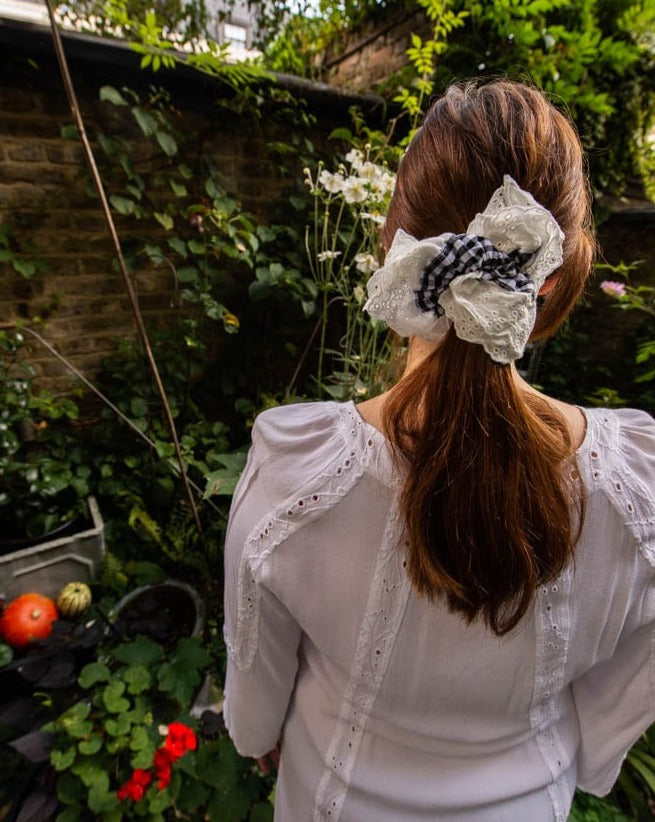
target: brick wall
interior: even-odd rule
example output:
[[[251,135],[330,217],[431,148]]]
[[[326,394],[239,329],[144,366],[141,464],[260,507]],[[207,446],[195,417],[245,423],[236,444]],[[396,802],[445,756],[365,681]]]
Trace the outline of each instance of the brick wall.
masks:
[[[89,195],[90,180],[80,142],[61,137],[61,129],[72,121],[48,30],[0,21],[0,46],[3,50],[3,67],[0,76],[0,221],[10,229],[12,246],[20,259],[40,259],[47,263],[48,271],[27,279],[17,274],[9,264],[0,262],[0,324],[48,315],[44,336],[82,372],[91,377],[107,354],[115,350],[116,340],[134,335],[134,323],[122,278],[112,264],[113,250],[98,201]],[[109,134],[139,134],[128,111],[99,101],[99,88],[104,85],[127,86],[145,91],[149,83],[164,84],[187,126],[201,135],[224,176],[226,188],[260,219],[279,219],[279,206],[293,180],[280,174],[265,146],[269,140],[291,142],[296,124],[275,121],[274,112],[263,111],[257,120],[215,106],[216,97],[226,90],[193,72],[180,69],[154,76],[138,70],[138,56],[124,47],[75,34],[65,37],[65,45],[88,134],[94,141],[99,131]],[[319,143],[337,126],[349,124],[348,108],[354,101],[365,106],[375,101],[300,82],[289,90],[302,97],[318,121],[308,136]],[[136,281],[140,304],[147,322],[168,320],[174,300],[173,279],[167,266],[156,268],[140,264]],[[67,377],[66,369],[45,350],[32,344],[32,360],[42,386],[60,388]],[[161,232],[156,223],[150,226],[117,216],[117,226],[121,240],[128,241],[133,233]],[[135,164],[152,164],[149,146],[135,143]]]
[[[371,19],[346,35],[330,49],[323,59],[321,66],[325,79],[331,84],[359,92],[372,90],[403,68],[407,62],[405,52],[411,44],[411,37],[413,33],[425,38],[431,33],[431,27],[422,9],[417,7],[409,11],[402,7],[395,7],[373,14]]]

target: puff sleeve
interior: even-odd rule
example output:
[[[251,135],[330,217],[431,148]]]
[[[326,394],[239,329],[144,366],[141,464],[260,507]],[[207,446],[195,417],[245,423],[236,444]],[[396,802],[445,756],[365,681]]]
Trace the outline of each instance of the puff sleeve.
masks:
[[[597,467],[595,473],[605,485],[606,504],[616,509],[622,523],[615,536],[611,554],[595,575],[601,578],[594,596],[607,599],[607,617],[600,633],[607,643],[605,648],[600,647],[593,665],[572,683],[572,691],[581,731],[581,744],[578,757],[578,786],[588,792],[602,797],[611,790],[629,748],[655,720],[655,422],[644,412],[628,409],[618,412],[621,424],[606,464]],[[597,548],[607,536],[606,532],[596,542]],[[620,607],[608,607],[618,602]]]
[[[252,444],[246,467],[236,488],[231,509],[225,548],[224,634],[228,651],[224,709],[225,722],[237,750],[243,755],[259,757],[269,752],[278,743],[296,678],[301,630],[293,616],[272,589],[279,593],[279,586],[270,585],[274,573],[273,551],[287,538],[290,528],[282,514],[315,478],[335,450],[339,450],[341,438],[323,404],[309,403],[272,409],[259,415],[253,429]]]

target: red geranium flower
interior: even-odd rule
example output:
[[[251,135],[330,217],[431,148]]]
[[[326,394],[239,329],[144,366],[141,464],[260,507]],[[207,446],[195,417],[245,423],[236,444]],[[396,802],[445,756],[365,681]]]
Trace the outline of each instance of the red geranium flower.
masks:
[[[117,798],[121,801],[128,798],[135,802],[139,801],[143,796],[147,788],[152,780],[152,776],[149,772],[142,769],[135,769],[131,776],[119,789],[117,793]]]
[[[171,766],[174,758],[169,750],[164,747],[160,747],[154,754],[154,762],[155,776],[158,780],[158,788],[161,790],[169,785],[171,778]]]
[[[196,750],[197,742],[195,732],[187,726],[181,723],[171,723],[168,727],[168,732],[165,744],[165,748],[171,755],[173,761],[180,757],[189,750]]]

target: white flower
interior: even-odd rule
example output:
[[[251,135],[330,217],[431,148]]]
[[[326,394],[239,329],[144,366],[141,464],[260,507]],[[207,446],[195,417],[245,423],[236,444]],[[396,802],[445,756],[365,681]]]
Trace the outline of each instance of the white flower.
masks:
[[[332,173],[326,170],[322,170],[318,178],[318,184],[323,186],[324,189],[329,193],[337,193],[343,190],[344,184],[344,179],[342,174],[338,173]]]
[[[360,150],[352,148],[346,155],[345,159],[352,167],[356,171],[360,168],[363,162],[364,155]]]
[[[358,170],[359,176],[366,180],[371,181],[375,180],[378,176],[382,173],[380,168],[372,162],[368,161],[362,164]]]
[[[357,285],[353,291],[353,295],[358,304],[360,305],[364,302],[366,295],[364,288],[360,285]]]
[[[375,192],[376,193],[382,196],[393,193],[395,185],[395,175],[388,172],[380,172],[372,181],[372,187]]]
[[[355,256],[354,260],[357,270],[364,274],[370,274],[377,270],[380,266],[376,258],[371,253],[359,253]]]
[[[385,222],[385,217],[378,213],[366,212],[362,212],[360,216],[362,219],[371,221],[379,225],[383,225]]]
[[[368,197],[368,193],[365,186],[365,181],[357,177],[347,177],[344,182],[342,189],[344,197],[347,203],[351,204],[364,202]]]
[[[343,253],[339,251],[325,251],[318,254],[317,258],[319,262],[323,262],[330,259],[334,259],[339,256]]]

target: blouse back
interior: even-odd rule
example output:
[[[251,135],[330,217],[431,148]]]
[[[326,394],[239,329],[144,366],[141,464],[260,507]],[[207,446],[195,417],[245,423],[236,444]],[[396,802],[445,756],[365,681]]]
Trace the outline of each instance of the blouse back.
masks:
[[[284,744],[276,797],[276,820],[341,820],[348,822],[444,819],[477,822],[505,819],[566,820],[575,786],[602,795],[611,788],[629,746],[655,718],[655,500],[655,425],[648,415],[635,410],[587,410],[587,433],[573,467],[585,495],[585,518],[574,561],[553,583],[539,588],[527,617],[509,635],[497,637],[479,620],[470,625],[444,605],[415,595],[404,569],[403,533],[396,504],[400,483],[384,436],[362,420],[353,404],[315,403],[272,409],[257,418],[248,463],[234,498],[226,547],[226,639],[229,655],[225,709],[226,722],[240,753],[259,757],[275,746],[284,725]]]

